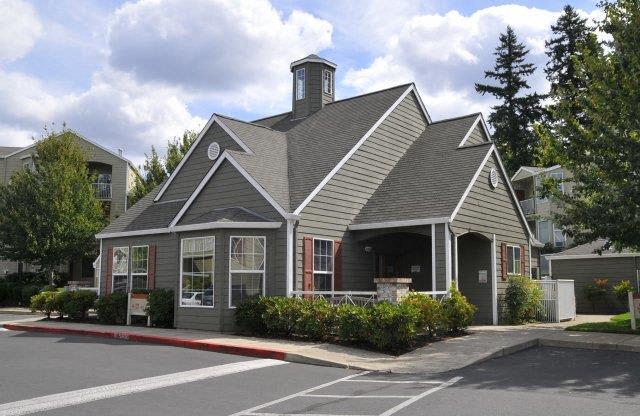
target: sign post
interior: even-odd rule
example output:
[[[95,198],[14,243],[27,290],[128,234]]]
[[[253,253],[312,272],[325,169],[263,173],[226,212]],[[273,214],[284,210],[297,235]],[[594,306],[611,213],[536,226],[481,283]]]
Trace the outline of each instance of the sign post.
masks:
[[[637,330],[636,319],[640,318],[640,293],[634,293],[629,290],[628,295],[631,327],[633,330]]]
[[[150,316],[147,315],[145,311],[147,304],[148,298],[148,294],[128,293],[127,320],[127,325],[131,325],[131,316],[147,316],[147,322],[147,326],[151,326]]]

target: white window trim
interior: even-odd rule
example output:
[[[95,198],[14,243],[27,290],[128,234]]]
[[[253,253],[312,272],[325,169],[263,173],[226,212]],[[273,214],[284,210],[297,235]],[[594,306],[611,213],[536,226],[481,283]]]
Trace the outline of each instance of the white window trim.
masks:
[[[128,282],[130,290],[134,290],[133,287],[133,276],[147,276],[146,283],[146,288],[142,289],[135,289],[138,290],[148,290],[149,286],[148,284],[149,282],[149,245],[134,245],[136,246],[131,246],[130,250],[131,264],[131,269],[129,273],[129,277]],[[140,248],[143,247],[147,247],[146,269],[146,273],[133,273],[133,260],[132,255],[135,248]]]
[[[524,275],[522,270],[520,270],[520,273],[516,273],[515,270],[516,259],[515,258],[515,249],[518,249],[519,253],[519,257],[521,258],[517,261],[521,263],[522,253],[522,248],[518,245],[507,245],[507,256],[509,256],[508,252],[509,248],[513,248],[514,249],[513,253],[513,257],[512,259],[514,266],[514,271],[512,272],[509,270],[508,261],[507,259],[507,275]],[[520,268],[522,268],[521,265]]]
[[[300,68],[295,70],[295,95],[296,101],[302,100],[306,98],[306,73],[305,68]],[[298,75],[301,72],[303,75],[302,92],[302,96],[299,96],[299,92],[298,85],[299,80]]]
[[[332,95],[333,93],[333,75],[331,71],[325,69],[323,70],[322,81],[322,85],[323,93],[325,94]],[[328,85],[328,91],[325,90],[325,76],[328,76]]]
[[[236,309],[236,306],[232,306],[232,273],[256,273],[254,274],[262,273],[262,296],[265,296],[266,290],[266,281],[267,259],[266,236],[258,235],[231,235],[229,238],[228,271],[228,309]],[[231,252],[232,242],[233,238],[248,238],[246,237],[255,238],[259,238],[263,239],[264,260],[263,261],[263,270],[245,270],[232,272],[231,265]]]
[[[326,238],[319,238],[313,237],[313,268],[312,266],[313,273],[313,284],[314,282],[313,288],[315,291],[315,274],[322,274],[331,275],[331,291],[335,290],[334,282],[335,280],[335,255],[334,251],[335,249],[334,244],[335,244],[334,240]],[[331,250],[332,266],[331,271],[316,271],[315,266],[315,241],[327,241],[331,243]]]
[[[216,237],[213,235],[206,236],[190,237],[180,238],[180,270],[179,281],[178,308],[196,308],[213,309],[215,306],[215,269]],[[212,306],[204,305],[183,305],[182,302],[183,274],[183,240],[201,239],[202,238],[213,238],[212,275]],[[204,294],[203,299],[204,301]]]
[[[561,228],[556,228],[556,224],[554,223],[552,223],[552,229],[553,243],[554,247],[559,247],[556,245],[558,241],[556,239],[556,231],[560,231],[563,237],[564,238],[560,241],[563,243],[563,248],[566,243],[566,236],[564,232]]]
[[[117,246],[113,247],[111,259],[112,268],[111,283],[111,288],[110,293],[114,293],[115,283],[115,276],[126,276],[127,280],[127,287],[124,289],[126,294],[129,290],[129,283],[130,255],[131,251],[129,245],[125,246]],[[127,270],[126,274],[114,273],[114,257],[116,250],[125,248],[127,249]]]

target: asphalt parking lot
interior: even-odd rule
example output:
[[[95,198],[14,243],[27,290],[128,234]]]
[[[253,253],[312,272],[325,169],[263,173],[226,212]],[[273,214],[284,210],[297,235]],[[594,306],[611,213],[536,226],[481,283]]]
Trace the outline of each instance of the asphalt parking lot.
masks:
[[[452,414],[457,415],[534,415],[547,414],[578,415],[637,415],[640,410],[640,358],[636,353],[543,348],[536,348],[446,374],[430,375],[399,375],[364,372],[288,363],[170,347],[96,338],[2,331],[0,335],[0,416],[29,414],[52,415],[248,415],[339,415],[343,416]]]

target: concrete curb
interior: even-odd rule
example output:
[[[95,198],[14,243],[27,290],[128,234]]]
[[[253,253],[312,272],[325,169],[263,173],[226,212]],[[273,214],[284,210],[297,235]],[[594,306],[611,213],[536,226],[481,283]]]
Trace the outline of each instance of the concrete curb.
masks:
[[[38,316],[42,316],[44,315],[38,313],[25,310],[0,310],[0,315],[6,314],[9,315],[25,315]]]

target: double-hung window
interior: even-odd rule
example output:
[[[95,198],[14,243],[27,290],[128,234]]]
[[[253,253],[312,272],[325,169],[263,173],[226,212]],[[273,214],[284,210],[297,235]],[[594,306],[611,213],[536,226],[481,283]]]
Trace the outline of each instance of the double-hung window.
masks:
[[[327,70],[323,70],[323,92],[326,94],[331,94],[332,92],[333,85],[332,84],[332,72]]]
[[[565,238],[564,233],[562,229],[556,228],[556,224],[553,224],[553,228],[554,246],[560,248],[564,247],[565,243]]]
[[[522,274],[521,267],[521,246],[513,246],[509,245],[507,248],[507,273],[517,275]]]
[[[262,236],[233,236],[230,238],[229,279],[229,307],[234,308],[246,299],[264,294],[265,276],[265,249],[266,239]]]
[[[145,245],[143,246],[133,246],[131,249],[131,290],[141,289],[148,290],[148,257],[149,247]]]
[[[538,223],[538,240],[544,244],[548,243],[550,242],[549,227],[549,221],[545,220],[539,220]]]
[[[113,251],[112,268],[112,292],[127,292],[129,257],[129,247],[124,246],[122,247],[114,247]]]
[[[212,235],[206,237],[184,238],[181,244],[181,257],[180,306],[185,307],[214,307],[214,265],[215,239]]]
[[[313,270],[314,290],[319,291],[329,291],[333,290],[334,262],[334,255],[333,240],[318,239],[314,239],[314,248],[313,253],[314,261]]]
[[[301,100],[305,98],[306,87],[305,84],[305,68],[301,68],[296,70],[295,76],[296,84],[296,100]]]

